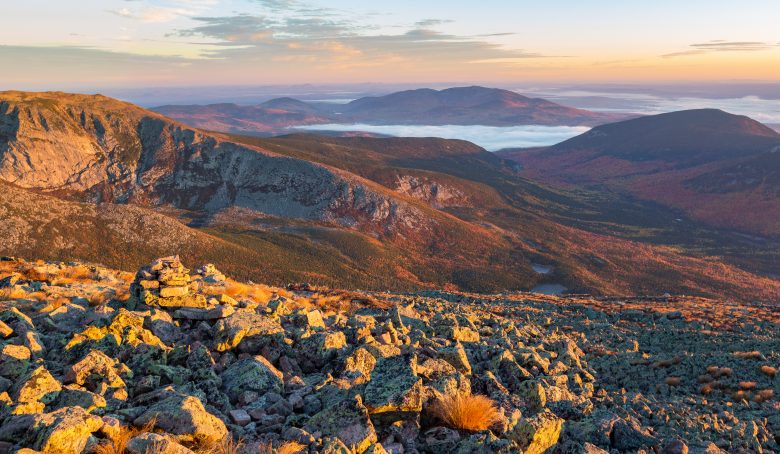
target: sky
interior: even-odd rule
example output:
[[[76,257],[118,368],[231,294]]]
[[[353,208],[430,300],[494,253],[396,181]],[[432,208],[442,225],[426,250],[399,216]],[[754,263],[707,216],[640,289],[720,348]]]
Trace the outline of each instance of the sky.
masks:
[[[527,81],[581,82],[780,81],[780,2],[776,0],[533,0],[394,0],[381,2],[366,0],[47,0],[5,1],[0,16],[0,89],[97,89],[107,87],[143,87],[284,84],[413,83],[477,82],[512,83]]]

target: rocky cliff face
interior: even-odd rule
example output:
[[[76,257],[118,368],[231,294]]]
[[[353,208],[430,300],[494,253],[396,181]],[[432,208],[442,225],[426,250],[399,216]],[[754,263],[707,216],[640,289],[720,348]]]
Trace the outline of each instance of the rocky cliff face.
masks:
[[[0,178],[17,186],[97,201],[130,202],[143,205],[171,205],[180,208],[213,212],[231,206],[247,208],[278,216],[333,222],[351,226],[360,226],[385,233],[424,228],[425,219],[415,207],[392,197],[376,185],[328,167],[239,145],[193,130],[138,107],[100,96],[71,95],[59,93],[10,93],[0,94]]]

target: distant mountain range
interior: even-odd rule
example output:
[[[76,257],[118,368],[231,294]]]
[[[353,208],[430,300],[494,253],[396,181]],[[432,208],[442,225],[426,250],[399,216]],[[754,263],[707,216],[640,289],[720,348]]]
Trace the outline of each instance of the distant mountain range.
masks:
[[[625,118],[625,115],[599,113],[563,106],[543,99],[526,97],[508,90],[471,86],[440,90],[426,89],[409,90],[378,97],[364,97],[345,104],[325,103],[310,103],[290,98],[273,99],[258,105],[246,106],[227,104],[172,106],[161,106],[153,110],[194,127],[216,131],[239,133],[275,133],[296,126],[333,123],[342,124],[359,123],[377,125],[478,125],[501,126],[532,125],[565,126],[594,125]]]
[[[598,185],[625,191],[636,196],[680,209],[691,216],[716,226],[734,228],[761,234],[780,235],[780,133],[748,117],[735,115],[714,109],[697,109],[644,117],[596,127],[586,133],[550,147],[529,151],[512,151],[500,153],[504,157],[511,158],[522,164],[524,175],[539,180],[577,185]]]
[[[458,140],[354,137],[345,138],[306,135],[266,138],[206,133],[130,104],[104,97],[58,93],[0,92],[0,253],[61,260],[99,260],[113,266],[134,267],[161,255],[182,251],[194,260],[212,262],[240,277],[276,282],[307,281],[345,287],[379,289],[459,288],[469,290],[531,289],[541,284],[565,287],[569,291],[607,294],[690,293],[767,300],[780,293],[780,282],[739,268],[763,269],[765,262],[752,260],[743,238],[707,230],[695,224],[675,225],[676,212],[603,193],[551,189],[517,175],[513,163],[468,142]],[[733,255],[716,259],[705,244],[728,245]]]

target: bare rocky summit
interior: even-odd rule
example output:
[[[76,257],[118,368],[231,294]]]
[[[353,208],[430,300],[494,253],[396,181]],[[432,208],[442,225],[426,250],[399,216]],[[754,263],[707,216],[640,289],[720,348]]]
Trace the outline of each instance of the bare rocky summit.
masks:
[[[174,256],[147,265],[134,274],[81,263],[31,262],[6,257],[0,263],[0,452],[89,452],[172,453],[207,452],[444,453],[596,453],[661,452],[665,453],[776,452],[780,447],[779,315],[775,306],[734,304],[699,298],[665,297],[610,298],[545,296],[526,293],[489,295],[432,291],[405,294],[348,292],[302,284],[284,289],[233,281],[210,264],[190,271]],[[487,404],[477,416],[468,405]]]

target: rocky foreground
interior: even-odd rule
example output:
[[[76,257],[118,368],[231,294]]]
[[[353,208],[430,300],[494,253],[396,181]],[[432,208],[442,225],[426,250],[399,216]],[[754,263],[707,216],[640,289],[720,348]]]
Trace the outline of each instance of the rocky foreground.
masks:
[[[8,258],[0,262],[0,452],[108,453],[269,452],[383,453],[512,452],[539,453],[662,452],[666,453],[773,452],[780,450],[780,314],[777,306],[743,306],[695,298],[596,299],[589,297],[558,298],[527,294],[484,295],[435,292],[396,294],[346,292],[301,285],[283,289],[233,282],[209,264],[191,272],[173,257],[158,260],[134,274],[81,264],[30,262]],[[457,415],[442,403],[464,403]]]

